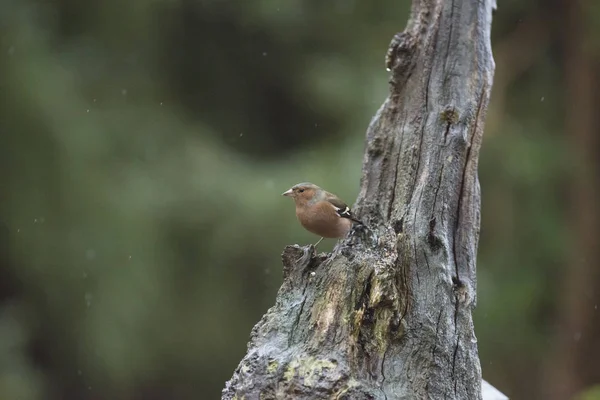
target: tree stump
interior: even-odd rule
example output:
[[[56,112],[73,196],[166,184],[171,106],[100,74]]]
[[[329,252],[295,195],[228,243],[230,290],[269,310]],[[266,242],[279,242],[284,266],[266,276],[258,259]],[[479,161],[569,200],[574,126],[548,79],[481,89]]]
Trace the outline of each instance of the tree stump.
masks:
[[[414,0],[406,30],[393,38],[386,56],[386,64],[391,74],[389,95],[368,127],[360,193],[353,211],[368,225],[367,229],[356,228],[329,254],[313,255],[313,247],[287,246],[283,253],[283,282],[274,305],[252,330],[248,351],[223,391],[222,399],[480,399],[482,378],[472,315],[476,300],[476,257],[480,220],[480,193],[477,168],[485,117],[495,68],[490,43],[493,0]]]

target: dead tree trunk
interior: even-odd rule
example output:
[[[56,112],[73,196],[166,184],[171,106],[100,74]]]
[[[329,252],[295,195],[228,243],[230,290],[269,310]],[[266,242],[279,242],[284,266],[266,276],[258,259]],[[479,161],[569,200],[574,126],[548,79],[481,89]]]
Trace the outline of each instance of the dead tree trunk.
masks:
[[[480,199],[477,164],[494,69],[490,43],[492,0],[414,0],[407,29],[392,40],[386,59],[391,75],[390,94],[368,127],[360,193],[354,210],[371,228],[365,231],[354,231],[328,255],[311,257],[312,247],[288,246],[283,253],[284,279],[275,304],[253,329],[247,353],[223,391],[223,399],[442,399],[481,399],[481,372],[471,312],[476,298],[475,262],[480,220]]]

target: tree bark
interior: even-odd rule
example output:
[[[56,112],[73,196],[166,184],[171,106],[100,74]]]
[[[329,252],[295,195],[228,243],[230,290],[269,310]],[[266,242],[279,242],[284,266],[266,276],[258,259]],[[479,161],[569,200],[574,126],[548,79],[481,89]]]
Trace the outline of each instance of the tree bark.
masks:
[[[330,253],[312,257],[313,247],[287,246],[283,254],[283,282],[274,305],[252,330],[248,351],[223,391],[222,399],[419,399],[426,398],[481,399],[481,372],[471,312],[476,300],[475,264],[480,222],[480,192],[477,174],[477,164],[494,69],[490,40],[492,0],[414,0],[407,29],[393,38],[385,60],[391,75],[389,96],[368,127],[360,192],[354,211],[366,222],[368,229],[356,229]]]

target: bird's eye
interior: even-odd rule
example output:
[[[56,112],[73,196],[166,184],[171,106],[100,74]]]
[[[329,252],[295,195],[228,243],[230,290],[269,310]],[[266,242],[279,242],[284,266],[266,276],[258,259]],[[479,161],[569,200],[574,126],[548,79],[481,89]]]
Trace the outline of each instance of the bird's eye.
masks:
[[[298,191],[301,193],[305,191],[305,189],[299,189]]]

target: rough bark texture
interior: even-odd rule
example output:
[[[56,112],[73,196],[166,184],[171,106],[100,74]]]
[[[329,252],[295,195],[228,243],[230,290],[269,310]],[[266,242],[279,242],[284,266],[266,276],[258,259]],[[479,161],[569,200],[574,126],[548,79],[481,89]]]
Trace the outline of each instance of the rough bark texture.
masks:
[[[385,62],[391,71],[390,94],[368,127],[360,194],[354,210],[371,229],[354,231],[329,254],[312,257],[313,247],[288,246],[283,253],[284,279],[275,304],[253,329],[247,353],[223,391],[223,399],[443,399],[481,399],[481,372],[471,313],[476,301],[475,261],[479,230],[480,199],[477,166],[485,113],[489,98],[494,68],[490,42],[492,0],[414,0],[407,28],[392,40]]]

